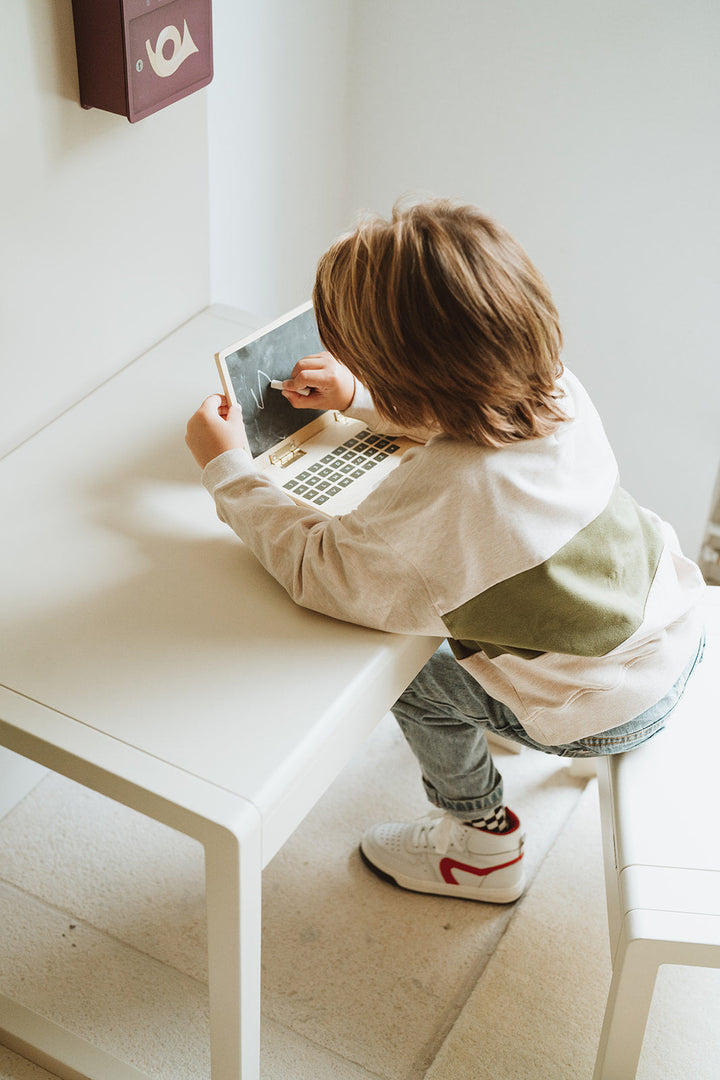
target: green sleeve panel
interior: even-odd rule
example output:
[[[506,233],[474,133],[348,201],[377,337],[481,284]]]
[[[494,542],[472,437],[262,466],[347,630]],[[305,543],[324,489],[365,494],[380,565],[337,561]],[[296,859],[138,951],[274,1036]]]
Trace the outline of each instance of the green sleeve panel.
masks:
[[[662,539],[646,514],[622,488],[616,487],[604,511],[545,562],[499,583],[443,616],[455,654],[460,660],[481,650],[491,659],[505,652],[529,658],[549,652],[581,656],[603,656],[624,642],[642,623],[646,602],[663,547]]]

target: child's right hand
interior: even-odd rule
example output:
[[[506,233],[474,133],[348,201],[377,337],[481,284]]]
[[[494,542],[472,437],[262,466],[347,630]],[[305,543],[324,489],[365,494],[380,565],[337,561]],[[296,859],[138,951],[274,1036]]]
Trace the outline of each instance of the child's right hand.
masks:
[[[299,409],[326,409],[343,411],[349,407],[355,395],[355,380],[349,370],[327,351],[302,358],[294,367],[290,378],[283,383],[283,394],[293,407]],[[308,394],[297,393],[300,390],[310,390]]]

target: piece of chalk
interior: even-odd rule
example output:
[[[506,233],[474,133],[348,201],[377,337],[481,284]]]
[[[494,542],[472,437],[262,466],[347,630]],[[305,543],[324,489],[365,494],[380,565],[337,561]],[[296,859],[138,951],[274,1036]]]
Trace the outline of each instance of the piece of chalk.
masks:
[[[282,381],[278,380],[271,380],[270,385],[272,388],[283,391],[284,385]],[[307,396],[311,393],[310,388],[305,388],[299,389],[293,391],[303,396]]]

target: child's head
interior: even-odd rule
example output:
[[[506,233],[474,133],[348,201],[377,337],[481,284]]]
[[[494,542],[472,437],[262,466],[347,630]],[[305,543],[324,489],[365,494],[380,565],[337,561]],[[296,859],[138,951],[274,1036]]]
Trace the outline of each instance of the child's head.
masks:
[[[561,334],[557,313],[548,287],[523,250],[504,229],[473,207],[439,200],[394,210],[391,220],[372,218],[337,240],[319,262],[313,298],[320,335],[325,347],[369,389],[379,412],[405,426],[438,424],[449,435],[493,446],[550,433],[563,418],[555,382],[562,371],[560,359]]]

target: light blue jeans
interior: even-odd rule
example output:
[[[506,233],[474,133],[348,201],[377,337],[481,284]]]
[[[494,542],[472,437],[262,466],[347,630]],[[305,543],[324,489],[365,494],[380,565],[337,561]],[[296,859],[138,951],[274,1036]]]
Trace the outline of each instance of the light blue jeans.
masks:
[[[446,642],[437,650],[394,705],[392,711],[421,768],[424,786],[430,802],[461,819],[467,819],[503,803],[503,781],[492,760],[485,734],[486,727],[506,738],[546,753],[562,756],[587,757],[610,754],[632,749],[650,738],[663,728],[667,718],[681,697],[693,669],[703,656],[704,636],[685,670],[670,691],[660,701],[631,721],[597,735],[564,745],[550,746],[536,742],[527,734],[514,714],[504,705],[492,697],[458,664]]]

